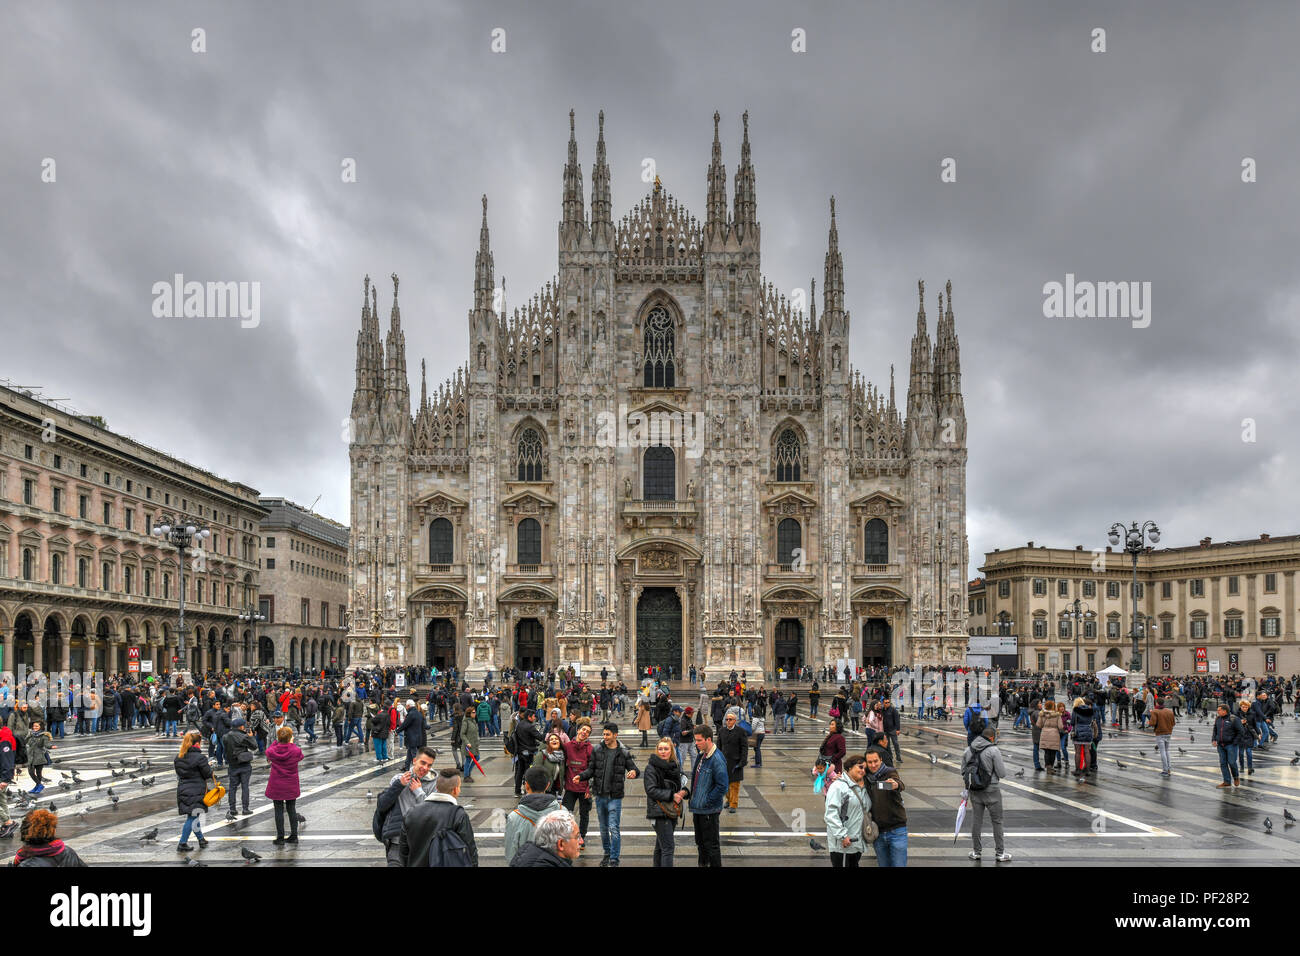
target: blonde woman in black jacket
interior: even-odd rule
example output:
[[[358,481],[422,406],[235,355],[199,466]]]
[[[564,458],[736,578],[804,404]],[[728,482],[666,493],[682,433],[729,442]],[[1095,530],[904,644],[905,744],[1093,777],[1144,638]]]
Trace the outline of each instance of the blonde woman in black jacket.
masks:
[[[653,861],[653,867],[672,867],[675,845],[675,829],[679,820],[683,817],[690,790],[681,784],[682,771],[675,757],[675,744],[669,737],[659,738],[654,754],[649,759],[643,775],[643,783],[647,799],[647,815],[656,833]]]

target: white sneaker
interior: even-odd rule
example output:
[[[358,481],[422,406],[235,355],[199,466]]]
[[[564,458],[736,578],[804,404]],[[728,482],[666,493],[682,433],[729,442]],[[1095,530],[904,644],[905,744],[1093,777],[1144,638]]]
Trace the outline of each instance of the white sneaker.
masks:
[[[1007,852],[1003,852],[1003,853],[996,855],[996,862],[1000,863],[1004,862],[1008,862],[1012,860],[1011,854]]]
[[[971,860],[977,861],[981,859],[981,854],[976,852],[972,850],[968,855]]]

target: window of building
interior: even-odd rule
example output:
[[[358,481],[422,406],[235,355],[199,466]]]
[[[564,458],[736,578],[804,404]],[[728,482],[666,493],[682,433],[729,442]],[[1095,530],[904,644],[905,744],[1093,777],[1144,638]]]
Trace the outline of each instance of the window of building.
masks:
[[[129,531],[133,529],[133,524],[134,510],[130,508],[126,508],[124,512],[125,529]]]
[[[1047,623],[1045,619],[1040,618],[1033,620],[1032,625],[1033,636],[1036,638],[1044,638],[1047,634]]]
[[[517,560],[519,564],[528,565],[537,565],[541,563],[541,527],[539,522],[532,518],[526,518],[519,522],[517,529]]]
[[[151,486],[146,486],[146,498],[151,501],[153,496],[152,494],[153,490]]]
[[[329,627],[329,607],[327,602],[322,601],[320,607],[320,627]]]
[[[111,485],[111,474],[106,470],[103,474],[103,484],[107,486]]]
[[[1277,577],[1275,573],[1266,573],[1264,576],[1264,593],[1275,593],[1277,589],[1276,581]]]
[[[107,525],[111,525],[111,503],[107,502],[103,502],[103,524]]]
[[[1230,638],[1240,638],[1243,632],[1242,625],[1242,618],[1226,618],[1224,622],[1224,627],[1225,637]]]
[[[1087,652],[1087,668],[1089,672],[1095,673],[1096,667],[1095,652]]]
[[[1278,617],[1264,617],[1261,622],[1261,631],[1264,637],[1279,637],[1281,634],[1280,621],[1282,620]]]
[[[265,561],[265,566],[267,570],[275,570],[276,566],[276,558],[266,558]]]
[[[63,554],[55,553],[50,557],[51,583],[55,585],[61,585],[63,582]]]
[[[1161,638],[1168,640],[1173,638],[1173,621],[1166,619],[1161,622]]]
[[[265,547],[269,549],[274,549],[276,546],[275,541],[276,541],[275,537],[267,537],[265,540]]]
[[[81,463],[79,471],[80,477],[84,478],[88,478],[88,465]]]
[[[536,482],[542,480],[543,468],[543,444],[539,432],[533,428],[528,428],[523,431],[519,439],[516,450],[516,468],[518,481]]]
[[[662,445],[647,447],[643,460],[644,475],[643,488],[643,498],[647,500],[675,500],[675,455],[672,449]]]
[[[1010,581],[998,581],[998,594],[999,598],[1006,598],[1010,596]]]
[[[1118,638],[1120,635],[1120,622],[1117,620],[1111,620],[1107,622],[1107,634],[1108,638]]]
[[[793,518],[784,518],[779,523],[777,529],[777,561],[781,566],[792,565],[796,562],[795,550],[801,550],[801,543],[802,529],[799,521]]]
[[[1037,667],[1037,671],[1042,672],[1046,671],[1046,656],[1045,652],[1038,652],[1036,655]]]
[[[1206,621],[1203,619],[1196,619],[1191,622],[1191,637],[1197,640],[1201,640],[1205,639],[1206,633]]]
[[[145,597],[153,597],[153,573],[152,569],[146,568],[143,573],[143,591]]]
[[[671,317],[663,307],[654,307],[647,316],[644,338],[644,386],[648,388],[672,388],[675,384],[675,333]]]
[[[795,482],[801,480],[802,451],[800,441],[794,429],[786,428],[779,436],[773,451],[773,460],[775,480],[779,482]],[[873,563],[887,563],[885,562],[869,562]]]
[[[108,591],[112,590],[112,565],[108,562],[103,562],[101,569],[101,590]]]
[[[1068,597],[1069,589],[1069,581],[1062,579],[1058,581],[1058,597]]]
[[[300,624],[306,626],[310,626],[310,603],[309,599],[303,598],[300,605]]]
[[[79,558],[77,562],[77,586],[84,589],[88,587],[88,560],[85,558]]]
[[[1120,596],[1120,590],[1119,583],[1115,581],[1108,581],[1106,584],[1106,595],[1108,599],[1118,599]]]
[[[21,566],[21,572],[23,580],[32,580],[34,575],[34,565],[35,559],[33,550],[29,548],[22,549]]]
[[[1229,576],[1227,580],[1227,593],[1230,595],[1239,595],[1239,576]]]
[[[1063,668],[1066,672],[1072,670],[1071,652],[1065,650],[1062,654],[1062,660]]]
[[[126,491],[130,494],[133,490],[133,481],[129,479],[126,482]]]
[[[1131,585],[1133,592],[1133,598],[1136,600],[1140,600],[1144,598],[1144,584],[1139,582]]]
[[[445,518],[437,518],[430,524],[429,539],[429,563],[434,564],[451,564],[454,559],[453,554],[453,527],[451,521]]]
[[[889,563],[889,534],[887,522],[880,518],[872,518],[866,522],[864,537],[864,562],[868,564],[885,565]]]
[[[124,567],[123,590],[124,594],[131,594],[133,591],[133,568],[129,566]]]
[[[1172,596],[1172,582],[1166,581],[1161,582],[1161,599],[1170,599]]]
[[[63,513],[63,500],[64,492],[62,488],[56,486],[52,488],[52,510],[56,513]]]
[[[1047,592],[1046,580],[1041,578],[1034,578],[1032,581],[1032,592],[1034,596],[1045,596]]]
[[[1096,636],[1096,631],[1097,621],[1085,621],[1083,624],[1083,636],[1087,639],[1094,639]]]
[[[1198,578],[1189,580],[1189,589],[1191,597],[1204,597],[1204,583],[1203,579]]]
[[[1082,582],[1082,589],[1083,597],[1088,598],[1096,598],[1096,582],[1092,580],[1086,580]]]
[[[259,612],[265,619],[265,623],[274,623],[273,602],[271,598],[267,597],[259,597]]]
[[[162,595],[165,600],[170,598],[170,573],[164,573],[162,578],[163,586],[163,593]]]
[[[88,518],[89,496],[81,493],[78,498],[79,502],[78,509],[79,518],[84,520]]]
[[[23,478],[23,504],[30,506],[35,506],[35,480],[28,478]]]
[[[30,444],[24,444],[24,455],[27,460],[33,460],[34,454],[33,446]]]
[[[1071,621],[1067,618],[1062,618],[1058,620],[1058,636],[1062,638],[1069,638],[1071,635]]]

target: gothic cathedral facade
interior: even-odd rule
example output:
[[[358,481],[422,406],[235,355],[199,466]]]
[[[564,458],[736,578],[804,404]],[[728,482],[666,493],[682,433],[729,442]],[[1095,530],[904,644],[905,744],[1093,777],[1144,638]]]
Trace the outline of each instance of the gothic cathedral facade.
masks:
[[[422,368],[420,402],[412,409],[395,275],[387,338],[381,341],[376,290],[366,279],[351,413],[350,642],[354,665],[426,663],[478,678],[490,670],[578,665],[588,674],[605,669],[628,680],[651,664],[723,676],[733,670],[773,679],[777,669],[852,660],[862,665],[960,664],[966,651],[966,427],[950,286],[940,295],[935,339],[928,332],[922,282],[904,415],[896,405],[892,370],[888,393],[867,383],[849,362],[849,326],[833,198],[819,314],[814,293],[783,295],[764,279],[747,113],[730,209],[716,112],[704,221],[698,221],[658,183],[625,217],[613,221],[602,112],[587,211],[571,111],[555,278],[509,314],[496,281],[484,197],[466,364],[430,395]]]

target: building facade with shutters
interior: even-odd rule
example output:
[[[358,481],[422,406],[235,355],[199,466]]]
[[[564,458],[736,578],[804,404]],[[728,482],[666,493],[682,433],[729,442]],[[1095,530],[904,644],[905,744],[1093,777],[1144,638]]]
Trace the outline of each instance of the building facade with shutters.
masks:
[[[311,673],[348,666],[348,647],[346,638],[349,573],[347,568],[349,528],[281,497],[262,497],[259,502],[268,512],[259,524],[261,573],[258,608],[263,620],[254,622],[256,629],[257,665],[286,667]]]
[[[1220,674],[1289,676],[1300,671],[1295,576],[1300,566],[1300,535],[1274,536],[1262,534],[1255,540],[1214,542],[1208,537],[1191,546],[1157,549],[1138,555],[1136,596],[1131,555],[1106,548],[1095,551],[1028,546],[986,553],[980,595],[971,599],[986,601],[987,612],[977,623],[989,634],[1017,634],[1022,668],[1041,671],[1085,669],[1094,672],[1109,665],[1128,666],[1131,657],[1135,607],[1146,674]],[[1068,616],[1078,599],[1080,618]]]
[[[178,607],[181,584],[177,550],[149,532],[164,514],[202,522],[212,533],[200,552],[190,551],[184,567],[186,645],[189,668],[193,673],[238,668],[255,662],[251,630],[239,616],[253,602],[258,590],[257,523],[264,513],[254,489],[218,476],[110,430],[102,420],[38,400],[30,392],[0,387],[0,670],[74,671],[128,674],[131,647],[156,675],[170,669],[178,646]]]
[[[395,275],[387,336],[381,338],[377,289],[366,280],[357,349],[351,447],[350,640],[353,664],[419,662],[480,674],[488,668],[581,665],[588,674],[606,667],[626,678],[650,665],[755,674],[846,659],[879,664],[961,662],[966,646],[966,426],[950,285],[939,297],[936,336],[932,341],[920,290],[905,409],[897,406],[892,376],[887,390],[875,388],[852,369],[843,266],[832,198],[819,313],[815,286],[785,295],[764,279],[747,114],[730,204],[716,113],[704,219],[698,221],[659,182],[617,223],[613,217],[602,113],[587,207],[572,115],[563,175],[557,275],[523,305],[507,313],[494,269],[485,196],[473,284],[468,362],[430,393],[421,363],[420,396],[412,408]]]

